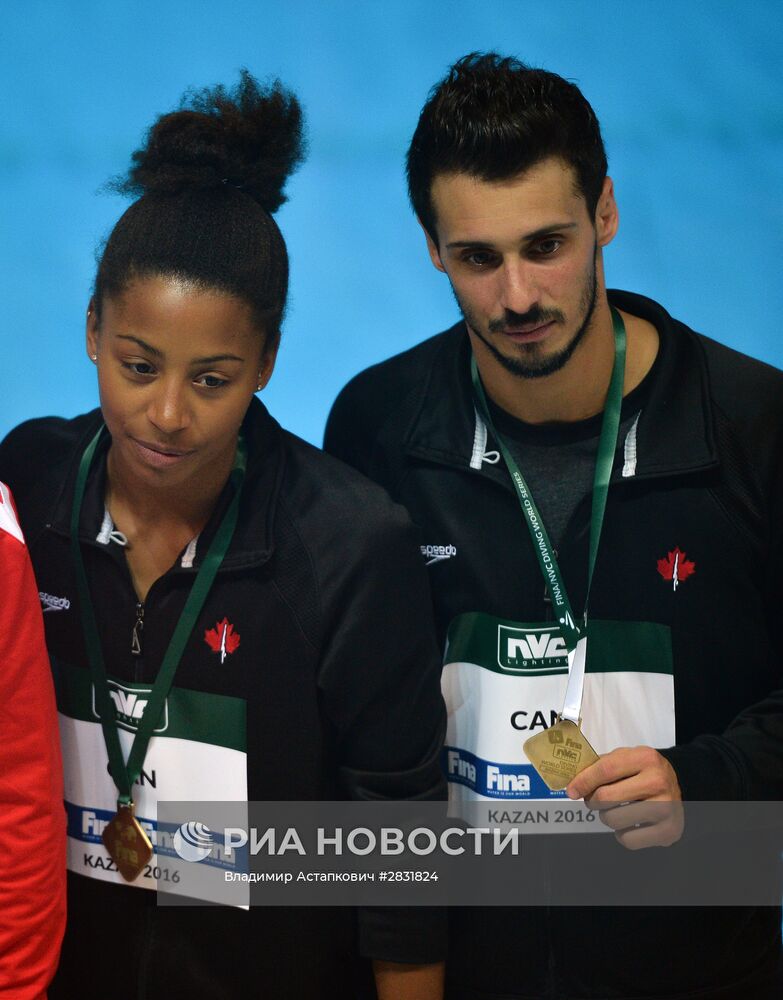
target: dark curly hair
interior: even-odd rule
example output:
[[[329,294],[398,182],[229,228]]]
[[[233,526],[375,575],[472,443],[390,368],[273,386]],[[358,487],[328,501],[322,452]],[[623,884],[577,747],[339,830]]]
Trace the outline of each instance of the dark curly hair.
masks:
[[[282,234],[271,216],[285,200],[283,189],[288,177],[304,158],[303,117],[299,101],[277,81],[263,89],[247,70],[242,70],[238,86],[230,93],[223,86],[185,93],[178,110],[161,116],[151,127],[144,146],[133,153],[131,171],[111,184],[114,189],[137,198],[116,223],[99,259],[93,298],[98,324],[104,299],[119,294],[135,278],[160,275],[178,277],[202,288],[217,289],[247,300],[268,345],[276,345],[285,305],[288,282],[288,257]]]
[[[431,198],[431,185],[438,174],[464,172],[486,181],[507,179],[550,157],[559,157],[572,167],[592,218],[607,172],[607,161],[599,124],[591,107],[577,87],[552,72],[529,67],[515,58],[474,52],[459,59],[432,90],[422,111],[407,154],[407,176],[410,199],[416,215],[437,245],[436,221]]]

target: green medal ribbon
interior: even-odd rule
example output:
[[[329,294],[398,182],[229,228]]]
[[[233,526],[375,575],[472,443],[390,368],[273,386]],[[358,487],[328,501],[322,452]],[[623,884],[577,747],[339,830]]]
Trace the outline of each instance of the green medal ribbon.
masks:
[[[516,461],[494,426],[474,357],[471,357],[471,375],[479,411],[497,443],[512,480],[528,527],[540,568],[549,592],[565,643],[570,653],[574,651],[582,633],[574,618],[562,575],[542,519]],[[626,335],[623,319],[617,310],[612,308],[615,353],[611,378],[604,409],[593,482],[589,550],[588,580],[583,621],[587,621],[587,605],[604,517],[609,484],[619,430],[625,367]]]
[[[107,429],[103,425],[87,446],[81,458],[76,481],[70,527],[71,548],[75,568],[82,626],[112,776],[119,794],[117,807],[132,804],[132,786],[140,775],[149,742],[171,688],[177,667],[219,568],[227,552],[236,527],[247,456],[245,443],[240,435],[230,480],[234,488],[234,493],[195,579],[164,656],[131,747],[126,765],[121,749],[114,705],[110,697],[107,675],[93,606],[81,551],[78,530],[88,474],[97,448]]]

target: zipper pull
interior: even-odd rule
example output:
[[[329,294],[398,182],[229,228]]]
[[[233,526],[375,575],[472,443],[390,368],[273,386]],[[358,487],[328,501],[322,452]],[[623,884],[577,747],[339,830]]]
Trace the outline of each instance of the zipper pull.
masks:
[[[142,656],[142,648],[141,641],[144,622],[144,605],[139,602],[136,606],[136,620],[133,627],[132,634],[132,640],[131,653],[135,656]]]

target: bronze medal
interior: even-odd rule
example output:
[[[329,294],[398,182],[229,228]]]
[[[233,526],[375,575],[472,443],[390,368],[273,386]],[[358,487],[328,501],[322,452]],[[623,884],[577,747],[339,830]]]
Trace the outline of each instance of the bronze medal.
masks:
[[[555,791],[564,789],[576,775],[599,759],[599,755],[594,750],[576,723],[562,718],[550,728],[526,740],[523,746],[524,752],[542,779],[551,790]]]
[[[145,831],[134,815],[134,804],[119,804],[116,814],[104,830],[102,834],[103,843],[123,878],[129,882],[134,881],[152,858],[153,848],[150,840]]]

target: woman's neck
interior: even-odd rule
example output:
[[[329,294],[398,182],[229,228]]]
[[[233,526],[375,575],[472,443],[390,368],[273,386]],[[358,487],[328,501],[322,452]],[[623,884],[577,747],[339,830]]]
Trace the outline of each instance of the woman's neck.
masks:
[[[107,458],[106,504],[115,523],[126,534],[135,534],[142,526],[145,530],[157,526],[175,526],[190,531],[191,538],[199,533],[206,524],[228,479],[233,463],[233,455],[229,454],[212,464],[207,473],[201,469],[193,481],[186,481],[171,485],[152,486],[140,480],[124,464],[114,449],[110,447]]]

